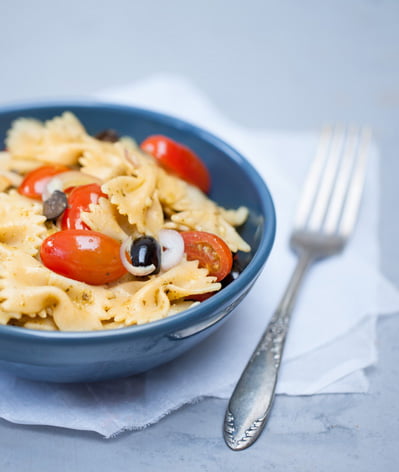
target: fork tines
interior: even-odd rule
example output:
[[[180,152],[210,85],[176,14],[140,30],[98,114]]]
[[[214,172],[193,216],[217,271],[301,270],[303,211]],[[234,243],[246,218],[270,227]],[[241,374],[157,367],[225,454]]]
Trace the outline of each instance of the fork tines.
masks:
[[[361,197],[365,177],[366,163],[371,134],[370,128],[351,126],[347,128],[338,125],[336,126],[326,126],[322,131],[317,152],[306,180],[301,200],[298,207],[295,223],[296,229],[305,228],[309,231],[322,232],[327,234],[336,233],[344,237],[348,236],[351,232],[355,223]]]

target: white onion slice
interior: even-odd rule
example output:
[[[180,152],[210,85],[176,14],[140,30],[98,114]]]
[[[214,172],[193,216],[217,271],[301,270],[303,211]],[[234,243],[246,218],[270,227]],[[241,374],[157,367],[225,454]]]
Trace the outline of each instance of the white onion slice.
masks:
[[[166,229],[162,229],[159,233],[159,241],[162,249],[161,258],[161,270],[167,270],[175,266],[182,260],[184,253],[184,241],[180,233],[174,230]]]
[[[154,264],[147,266],[133,266],[128,259],[127,255],[133,242],[132,236],[129,236],[122,244],[120,248],[120,255],[122,263],[126,270],[133,275],[141,277],[142,276],[146,276],[151,274],[156,268]]]
[[[93,176],[79,171],[75,171],[71,170],[71,171],[62,172],[51,178],[47,182],[42,194],[42,200],[44,201],[48,199],[55,190],[63,191],[69,187],[84,185],[94,183],[102,184],[101,180]]]
[[[48,179],[47,183],[44,188],[42,194],[42,200],[45,201],[50,198],[50,197],[55,190],[63,191],[64,189],[62,182],[59,178],[55,177],[53,177]]]

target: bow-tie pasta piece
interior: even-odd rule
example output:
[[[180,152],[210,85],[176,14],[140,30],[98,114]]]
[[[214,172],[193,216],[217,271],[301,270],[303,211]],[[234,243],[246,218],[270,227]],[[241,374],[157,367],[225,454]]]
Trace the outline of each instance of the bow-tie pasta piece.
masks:
[[[185,297],[195,294],[197,295],[216,291],[220,289],[220,284],[215,282],[214,277],[209,277],[206,269],[198,268],[198,261],[184,261],[184,262],[157,277],[153,277],[130,296],[123,298],[119,297],[110,311],[116,322],[124,321],[126,325],[138,324],[142,324],[168,316],[172,303],[179,300],[183,301]]]
[[[43,238],[48,233],[44,223],[46,219],[42,213],[42,204],[19,195],[15,190],[9,193],[0,193],[0,242],[10,246],[19,248],[28,254],[35,255],[37,253]]]
[[[6,141],[6,147],[15,160],[30,160],[37,161],[44,164],[52,164],[75,165],[87,146],[88,136],[84,128],[77,118],[72,113],[66,112],[59,116],[47,121],[43,123],[33,119],[23,118],[15,121],[8,134]]]

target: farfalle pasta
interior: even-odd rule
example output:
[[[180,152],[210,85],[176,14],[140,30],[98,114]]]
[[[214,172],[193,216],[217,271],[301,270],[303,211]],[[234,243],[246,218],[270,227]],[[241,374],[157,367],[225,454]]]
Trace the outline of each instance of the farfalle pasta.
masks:
[[[232,267],[233,253],[251,249],[235,229],[246,221],[248,209],[224,209],[205,195],[202,183],[196,186],[195,179],[170,169],[157,155],[139,146],[129,137],[91,137],[75,115],[66,112],[46,122],[21,117],[13,123],[6,138],[6,151],[0,152],[0,324],[10,324],[31,329],[74,331],[112,329],[151,322],[178,313],[195,305],[219,290]],[[169,140],[179,152],[192,155],[191,151]]]

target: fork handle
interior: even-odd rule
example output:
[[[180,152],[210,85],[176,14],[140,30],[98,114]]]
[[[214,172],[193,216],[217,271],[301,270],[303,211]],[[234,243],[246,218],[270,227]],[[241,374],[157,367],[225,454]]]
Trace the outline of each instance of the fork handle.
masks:
[[[227,445],[234,450],[242,450],[253,444],[263,430],[271,410],[281,360],[292,311],[303,277],[313,260],[310,254],[304,252],[299,258],[286,290],[273,316],[261,338],[241,376],[230,399],[224,421],[224,438]]]

